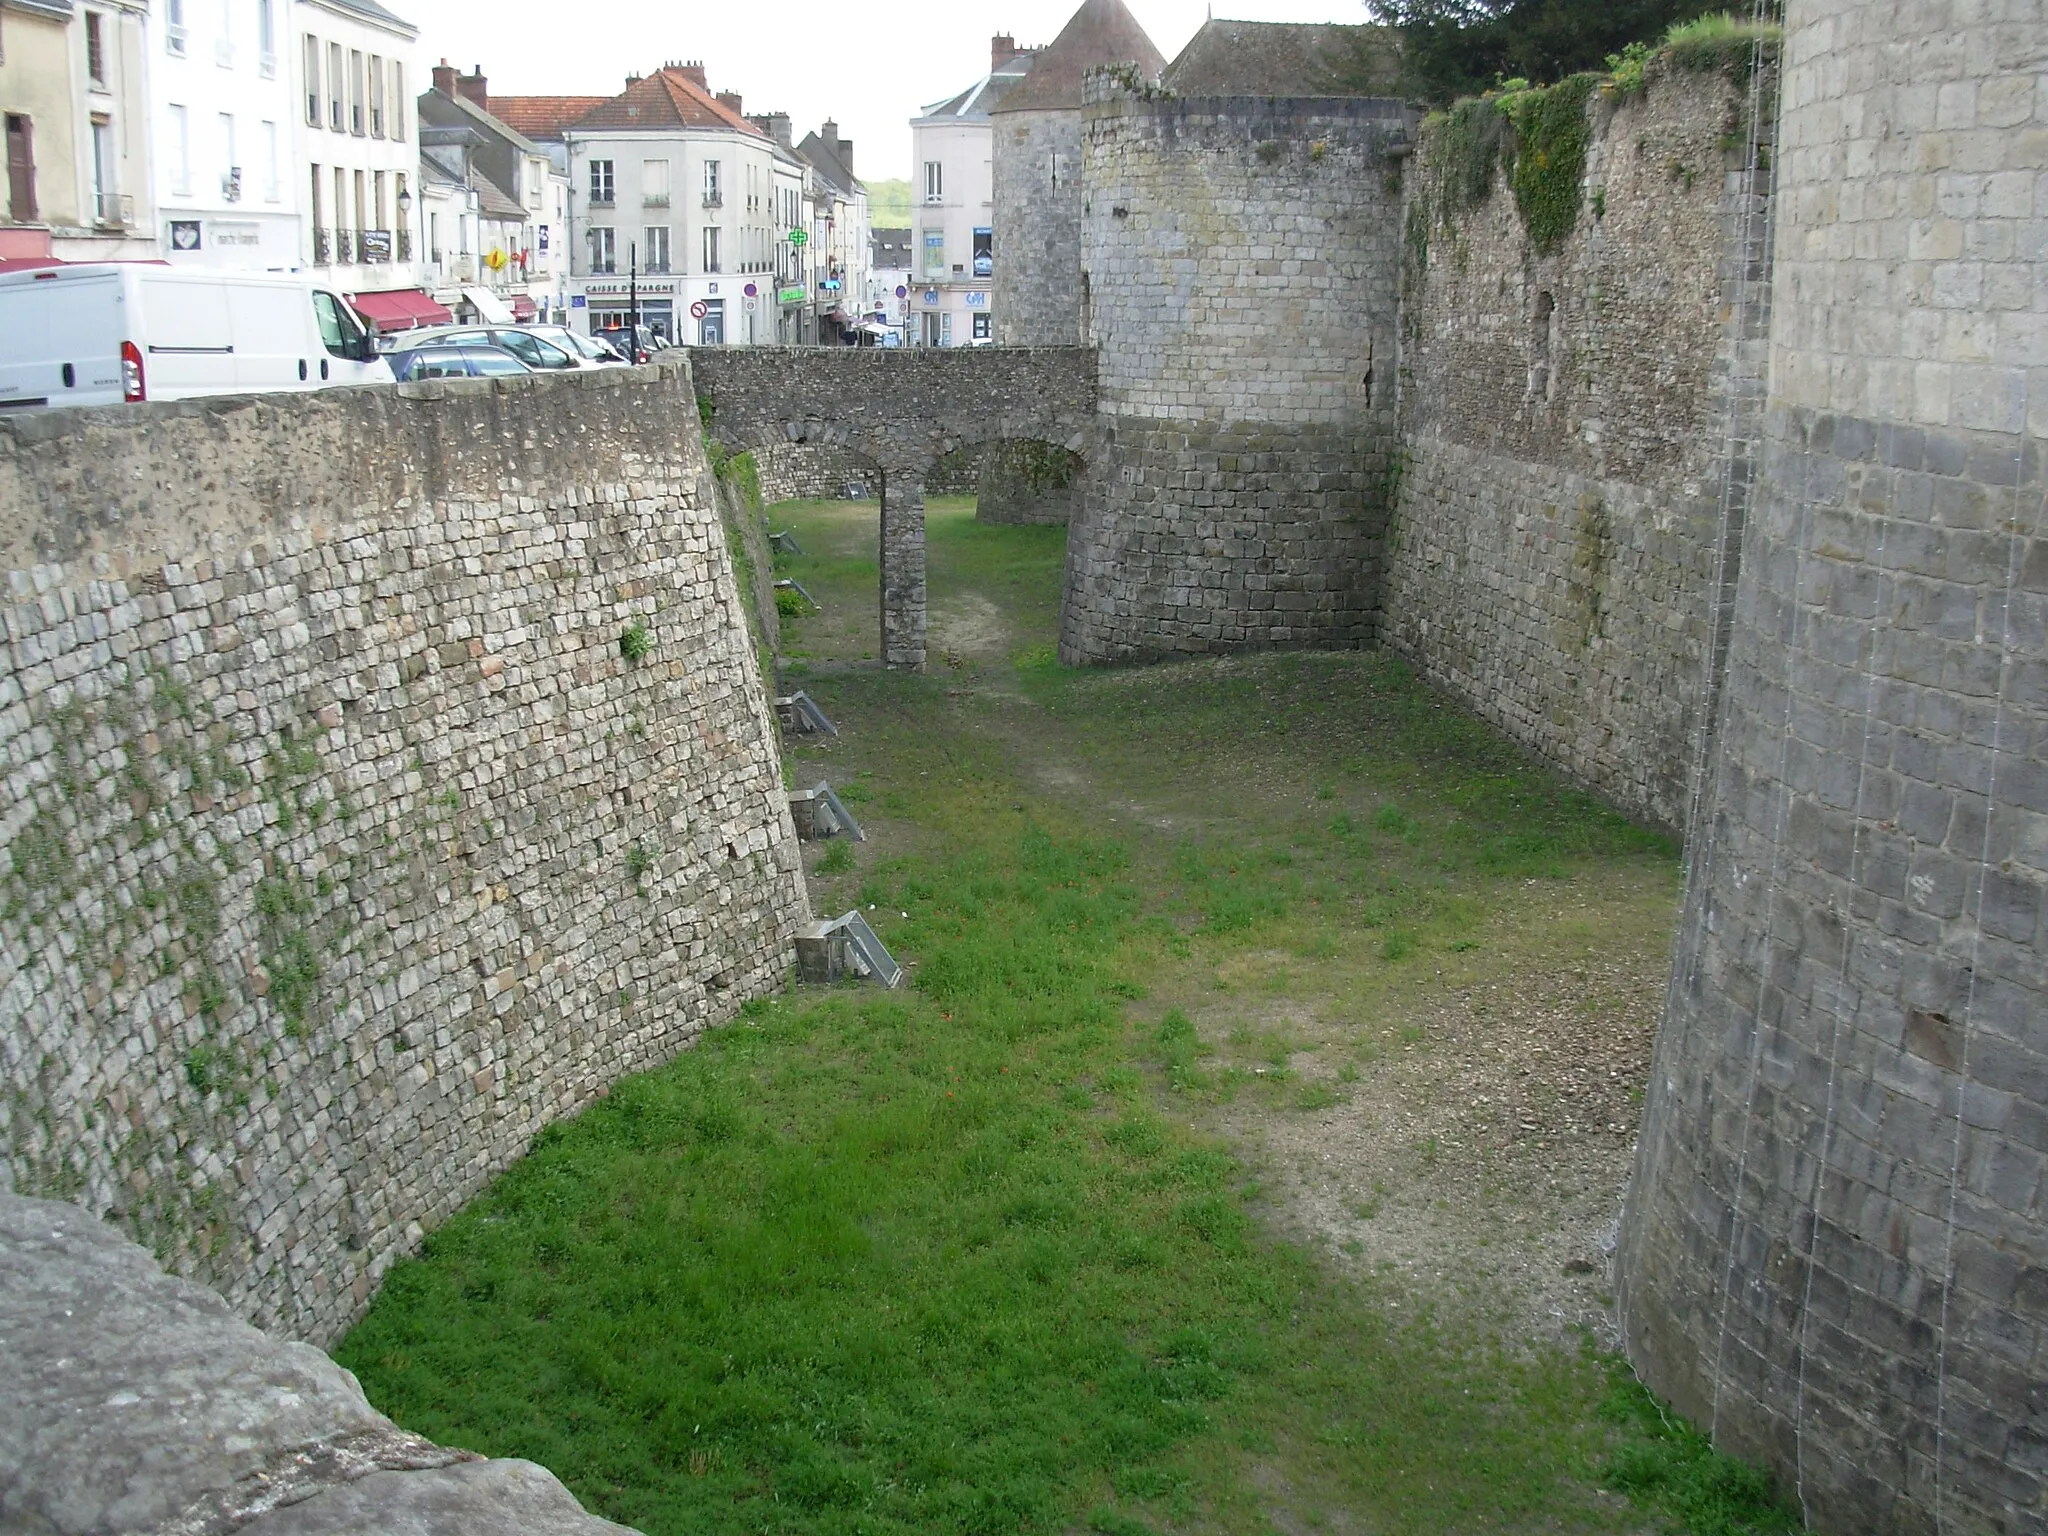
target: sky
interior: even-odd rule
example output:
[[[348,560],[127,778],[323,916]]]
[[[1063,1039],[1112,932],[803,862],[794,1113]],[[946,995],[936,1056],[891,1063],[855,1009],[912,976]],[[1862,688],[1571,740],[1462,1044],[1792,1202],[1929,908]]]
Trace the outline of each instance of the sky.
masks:
[[[1080,0],[997,0],[992,6],[943,0],[895,0],[888,5],[801,0],[764,3],[667,5],[638,0],[498,0],[384,0],[420,29],[421,52],[428,63],[443,57],[466,72],[480,64],[495,94],[610,94],[622,90],[627,73],[644,73],[669,61],[703,59],[712,89],[740,91],[747,112],[788,111],[800,137],[830,117],[855,144],[854,172],[867,180],[910,176],[909,120],[922,106],[943,100],[987,73],[990,35],[1007,31],[1025,46],[1050,44]],[[1171,59],[1203,23],[1210,0],[1125,0],[1165,58]],[[1220,13],[1237,20],[1358,22],[1365,19],[1362,0],[1229,0]]]

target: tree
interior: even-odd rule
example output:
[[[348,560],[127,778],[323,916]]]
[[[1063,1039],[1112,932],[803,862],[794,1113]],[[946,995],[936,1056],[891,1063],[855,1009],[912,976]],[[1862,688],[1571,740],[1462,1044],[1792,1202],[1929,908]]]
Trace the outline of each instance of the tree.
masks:
[[[1365,0],[1372,19],[1395,29],[1401,38],[1403,88],[1412,96],[1436,106],[1486,89],[1501,79],[1521,78],[1536,83],[1552,83],[1578,71],[1603,68],[1608,57],[1633,42],[1657,43],[1673,24],[1728,7],[1728,0]]]

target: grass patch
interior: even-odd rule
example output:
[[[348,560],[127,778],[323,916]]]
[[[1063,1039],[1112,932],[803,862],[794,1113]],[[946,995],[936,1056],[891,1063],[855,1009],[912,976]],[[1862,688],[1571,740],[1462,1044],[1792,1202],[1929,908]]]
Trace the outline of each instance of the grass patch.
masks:
[[[1253,1171],[1187,1118],[1191,1104],[1229,1098],[1279,1114],[1332,1108],[1345,1090],[1288,1068],[1305,1051],[1353,1084],[1370,1045],[1335,1050],[1295,1020],[1308,973],[1348,965],[1391,986],[1426,967],[1385,963],[1396,940],[1438,955],[1530,882],[1670,873],[1673,849],[1560,783],[1380,655],[1280,656],[1120,673],[1071,671],[1052,658],[1061,530],[979,527],[967,502],[927,510],[934,609],[973,597],[1001,648],[923,677],[844,667],[873,649],[873,503],[783,506],[808,552],[789,564],[826,607],[790,621],[841,738],[792,744],[794,783],[827,775],[864,803],[859,902],[915,979],[903,993],[811,988],[749,1006],[737,1022],[537,1138],[530,1153],[400,1266],[337,1353],[384,1411],[437,1440],[548,1465],[595,1511],[658,1536],[1213,1530],[1250,1536],[1320,1524],[1390,1533],[1640,1529],[1642,1516],[1603,1489],[1603,1473],[1656,1436],[1644,1422],[1602,1411],[1615,1390],[1609,1362],[1572,1350],[1508,1348],[1270,1235]],[[1213,1046],[1174,998],[1198,976],[1234,993],[1246,1024]],[[1678,1506],[1641,1478],[1630,1492],[1659,1514]]]
[[[1716,1452],[1708,1438],[1664,1407],[1619,1362],[1610,1366],[1611,1387],[1601,1409],[1602,1417],[1624,1429],[1624,1439],[1606,1462],[1603,1477],[1608,1485],[1666,1516],[1691,1536],[1775,1536],[1805,1529],[1796,1508],[1780,1497],[1762,1471]]]

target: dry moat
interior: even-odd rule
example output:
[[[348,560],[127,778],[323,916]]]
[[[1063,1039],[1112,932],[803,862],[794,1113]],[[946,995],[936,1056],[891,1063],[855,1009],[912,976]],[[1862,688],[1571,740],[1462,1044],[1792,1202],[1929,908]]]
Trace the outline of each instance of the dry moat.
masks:
[[[1063,529],[977,526],[969,500],[931,504],[931,671],[915,677],[877,667],[873,503],[791,503],[770,513],[803,543],[786,567],[824,606],[784,618],[785,685],[807,688],[841,732],[787,743],[792,784],[831,778],[870,836],[808,847],[807,872],[821,914],[860,905],[911,971],[907,990],[809,989],[774,1000],[565,1126],[398,1270],[337,1355],[400,1423],[443,1441],[550,1466],[592,1510],[650,1532],[1655,1530],[1727,1469],[1657,1423],[1610,1362],[1609,1254],[1676,917],[1678,852],[1573,790],[1376,653],[1265,656],[1108,673],[1053,662]],[[1778,1525],[1739,1476],[1709,1500]]]

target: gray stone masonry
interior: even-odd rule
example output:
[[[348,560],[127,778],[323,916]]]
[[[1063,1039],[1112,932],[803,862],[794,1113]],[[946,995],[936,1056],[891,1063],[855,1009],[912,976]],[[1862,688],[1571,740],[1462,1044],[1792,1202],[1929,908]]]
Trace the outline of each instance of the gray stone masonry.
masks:
[[[1064,525],[1070,521],[1075,481],[1082,463],[1080,456],[1053,444],[1007,440],[989,445],[982,455],[977,488],[976,520],[982,523]]]
[[[924,493],[926,480],[942,462],[964,463],[955,455],[1001,439],[1033,439],[1085,454],[1095,421],[1095,356],[1082,347],[891,349],[710,348],[691,352],[699,388],[711,404],[710,430],[732,451],[800,445],[858,457],[871,465],[881,485],[881,631],[886,665],[916,671],[925,663]]]
[[[1536,251],[1502,172],[1477,206],[1444,216],[1435,134],[1425,131],[1406,180],[1401,369],[1403,440],[1384,587],[1383,641],[1476,712],[1637,819],[1677,831],[1699,765],[1735,544],[1747,505],[1768,319],[1768,177],[1747,174],[1752,97],[1726,74],[1653,71],[1645,94],[1617,103],[1593,96],[1582,206],[1576,228],[1553,251]],[[1758,77],[1754,99],[1767,165],[1775,70]]]
[[[0,1189],[0,1530],[54,1536],[216,1536],[329,1532],[416,1536],[630,1536],[626,1528],[590,1516],[548,1471],[520,1460],[490,1461],[410,1435],[370,1408],[354,1377],[308,1345],[275,1340],[236,1318],[213,1291],[165,1274],[146,1252],[76,1205],[26,1199]]]
[[[770,719],[709,483],[688,369],[664,368],[61,412],[0,420],[0,530],[12,576],[0,623],[0,845],[0,1165],[18,1192],[63,1196],[105,1216],[262,1327],[325,1342],[358,1317],[381,1273],[523,1151],[538,1129],[590,1103],[621,1075],[657,1065],[788,975],[794,929],[808,914]]]
[[[1083,342],[1081,224],[1083,205],[1081,111],[1069,108],[999,112],[991,118],[994,251],[992,306],[997,341],[1004,345],[1072,345]]]
[[[1771,384],[1756,505],[1746,532],[1712,773],[1691,831],[1686,903],[1618,1253],[1623,1335],[1643,1378],[1733,1451],[1765,1461],[1825,1533],[2048,1532],[2048,931],[2048,468],[2048,321],[2041,278],[2048,216],[2048,4],[1791,0],[1784,56]]]
[[[1070,530],[1060,648],[1067,662],[1099,662],[1264,646],[1357,646],[1373,639],[1395,417],[1393,369],[1399,241],[1397,157],[1410,117],[1401,103],[1377,100],[1180,98],[1128,90],[1098,72],[1084,110],[1082,255],[1090,337],[1100,351],[1101,434],[1080,475]]]

